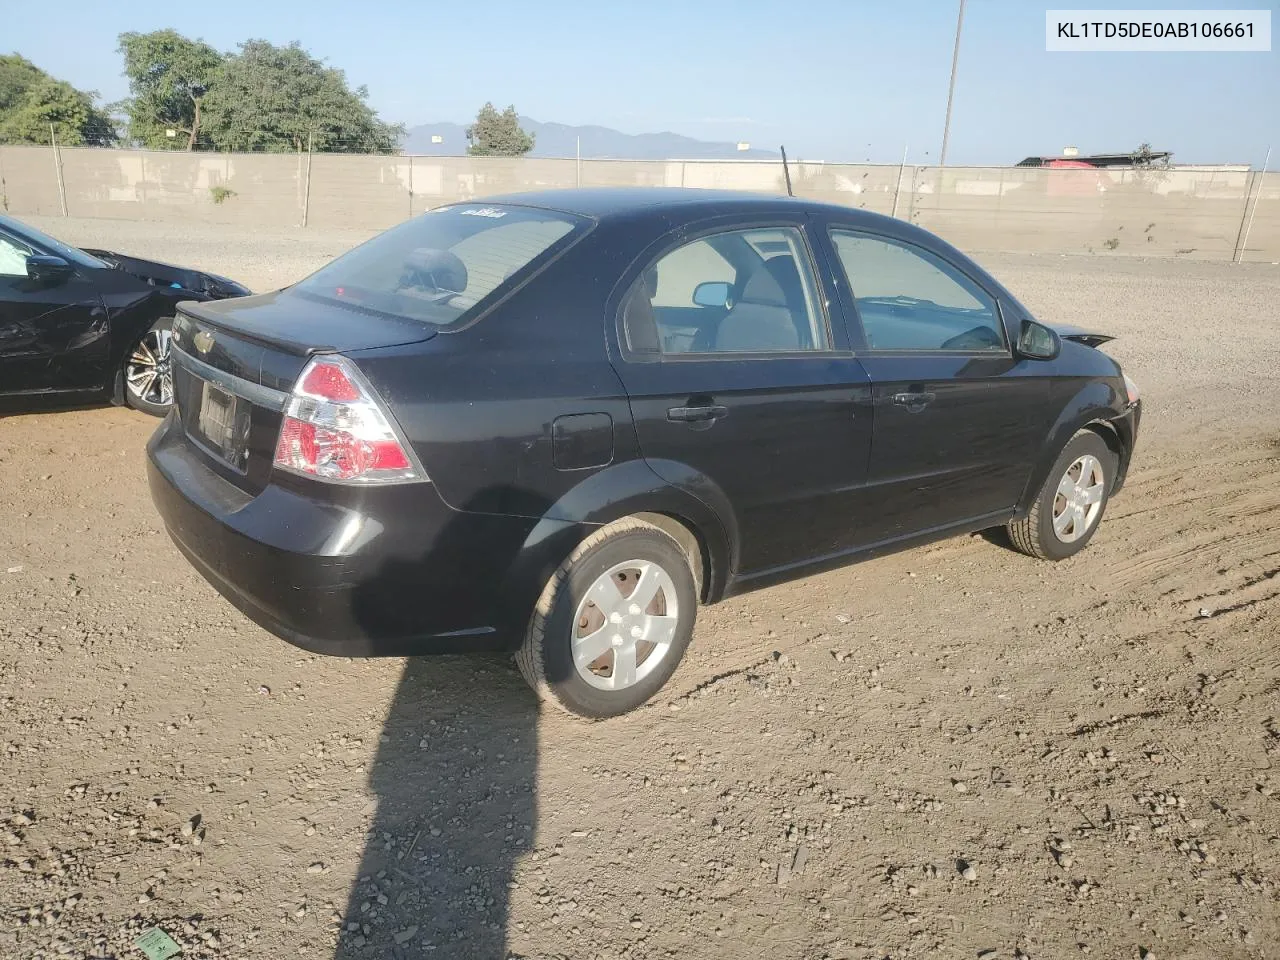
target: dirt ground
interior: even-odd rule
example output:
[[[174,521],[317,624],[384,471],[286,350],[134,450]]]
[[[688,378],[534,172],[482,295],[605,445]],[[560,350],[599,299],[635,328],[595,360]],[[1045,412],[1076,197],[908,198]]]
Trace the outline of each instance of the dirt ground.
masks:
[[[509,662],[498,657],[362,661],[316,658],[274,639],[241,617],[186,565],[160,528],[145,487],[142,449],[155,421],[112,407],[0,419],[0,892],[0,957],[142,957],[130,944],[147,927],[162,926],[192,957],[485,958],[824,958],[987,957],[1220,958],[1277,956],[1280,946],[1280,546],[1280,268],[1115,259],[989,257],[990,266],[1044,318],[1096,326],[1121,337],[1108,348],[1143,386],[1147,413],[1132,476],[1087,552],[1059,565],[1037,563],[976,536],[827,573],[703,609],[689,655],[663,695],[628,718],[591,725],[538,706]],[[275,235],[99,221],[47,222],[65,238],[215,268],[263,290],[301,276],[360,235]]]

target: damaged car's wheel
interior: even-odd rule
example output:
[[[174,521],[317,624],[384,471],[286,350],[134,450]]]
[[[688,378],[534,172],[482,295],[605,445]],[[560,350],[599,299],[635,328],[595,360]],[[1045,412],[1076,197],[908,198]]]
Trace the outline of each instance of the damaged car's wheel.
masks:
[[[123,368],[124,395],[127,403],[135,409],[157,416],[165,416],[173,402],[173,383],[170,364],[171,318],[161,318],[133,346],[125,357]]]

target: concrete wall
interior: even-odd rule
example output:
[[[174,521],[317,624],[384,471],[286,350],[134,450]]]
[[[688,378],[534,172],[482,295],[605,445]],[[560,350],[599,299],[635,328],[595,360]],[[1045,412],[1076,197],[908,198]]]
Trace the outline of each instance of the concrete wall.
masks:
[[[443,203],[515,191],[570,186],[677,186],[785,192],[785,179],[779,162],[624,161],[325,155],[188,153],[62,148],[0,146],[0,203],[9,213],[53,215],[71,216],[224,223],[241,225],[381,228]],[[1242,260],[1280,261],[1280,176],[1223,167],[1141,171],[889,166],[798,163],[791,166],[797,195],[898,216],[930,229],[968,250],[1166,256],[1229,260],[1238,252],[1252,197],[1258,196],[1256,216]]]

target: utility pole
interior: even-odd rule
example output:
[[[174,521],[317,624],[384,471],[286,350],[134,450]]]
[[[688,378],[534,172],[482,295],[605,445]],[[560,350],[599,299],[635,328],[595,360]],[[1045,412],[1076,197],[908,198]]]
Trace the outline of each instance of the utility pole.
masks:
[[[960,0],[953,52],[942,143],[939,161],[939,166],[944,168],[946,161],[954,91],[957,69],[961,35],[965,5],[965,0]]]

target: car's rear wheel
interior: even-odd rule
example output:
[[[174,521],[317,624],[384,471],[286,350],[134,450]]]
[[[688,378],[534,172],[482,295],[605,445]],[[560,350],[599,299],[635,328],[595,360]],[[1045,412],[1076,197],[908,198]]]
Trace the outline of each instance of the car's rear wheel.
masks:
[[[125,357],[122,371],[126,403],[135,409],[157,416],[165,416],[173,403],[173,384],[170,363],[170,347],[172,318],[161,318],[133,346]]]
[[[1117,457],[1098,434],[1090,430],[1081,430],[1065,445],[1026,517],[1008,524],[1009,539],[1019,551],[1041,559],[1061,560],[1078,553],[1088,544],[1101,522],[1117,471]]]
[[[696,616],[697,588],[688,557],[673,537],[644,521],[627,519],[605,527],[584,541],[551,578],[541,596],[516,659],[522,674],[540,696],[577,715],[594,719],[618,716],[646,702],[665,684],[679,663],[690,640]]]

